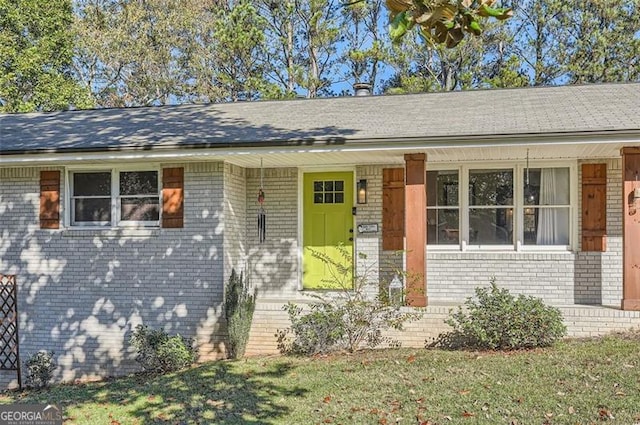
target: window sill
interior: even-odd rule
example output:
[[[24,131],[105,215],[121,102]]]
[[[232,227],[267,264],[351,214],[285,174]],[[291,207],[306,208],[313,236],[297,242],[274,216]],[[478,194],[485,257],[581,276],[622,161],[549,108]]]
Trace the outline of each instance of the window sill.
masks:
[[[102,237],[157,237],[160,233],[160,228],[138,228],[116,227],[103,228],[101,227],[70,227],[60,231],[63,237],[79,238],[86,237],[93,237],[97,236]]]

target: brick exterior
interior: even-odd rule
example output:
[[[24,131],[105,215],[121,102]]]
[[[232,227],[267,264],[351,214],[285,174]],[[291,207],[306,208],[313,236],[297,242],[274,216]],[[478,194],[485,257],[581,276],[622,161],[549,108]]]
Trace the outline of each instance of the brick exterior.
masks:
[[[298,171],[294,168],[286,168],[280,169],[268,168],[263,170],[263,189],[265,193],[264,208],[266,212],[266,241],[259,243],[257,224],[257,217],[259,206],[257,199],[261,176],[260,169],[247,169],[246,229],[247,239],[246,243],[248,258],[247,276],[251,285],[256,288],[261,298],[294,299],[298,291],[299,270],[298,259]]]
[[[58,366],[55,379],[67,381],[121,374],[137,369],[128,340],[134,327],[141,323],[198,338],[202,359],[221,357],[224,352],[223,336],[219,324],[222,308],[223,237],[221,223],[223,215],[223,166],[217,163],[195,163],[185,165],[185,219],[183,229],[108,229],[100,230],[78,229],[40,230],[38,222],[39,200],[39,168],[0,168],[0,270],[6,274],[16,274],[19,286],[20,332],[22,358],[40,350],[55,350]],[[13,372],[0,372],[0,388],[10,381],[15,382]],[[63,178],[61,207],[66,208]]]
[[[224,164],[224,214],[220,221],[221,228],[223,229],[224,241],[224,278],[226,282],[231,274],[231,271],[234,267],[237,273],[242,272],[246,274],[246,238],[247,232],[246,219],[246,172],[244,168],[229,164]]]
[[[203,359],[224,356],[226,333],[223,319],[223,288],[233,267],[244,272],[249,284],[258,291],[259,300],[248,349],[249,354],[275,351],[275,331],[289,324],[281,305],[290,300],[307,303],[314,291],[299,291],[299,170],[295,168],[266,168],[263,173],[266,217],[266,242],[259,243],[257,227],[257,195],[261,179],[261,169],[247,169],[223,163],[162,164],[185,167],[185,216],[183,229],[79,229],[39,230],[39,171],[59,168],[0,168],[0,272],[18,275],[22,357],[39,350],[54,350],[59,364],[56,379],[66,381],[126,373],[137,369],[128,340],[135,325],[143,323],[197,338]],[[527,252],[429,251],[427,255],[427,293],[430,304],[423,317],[398,336],[406,346],[422,346],[425,340],[446,328],[443,322],[450,305],[460,303],[493,276],[505,287],[516,293],[538,296],[562,309],[572,336],[585,336],[640,325],[640,314],[573,304],[620,305],[622,283],[621,164],[620,159],[601,160],[607,164],[607,214],[608,250],[602,253],[581,252],[578,245],[575,252]],[[357,224],[382,222],[382,169],[401,165],[357,165],[353,179],[368,179],[368,203],[357,207],[354,250],[367,256],[358,260],[358,272],[367,274],[369,293],[376,294],[379,282],[389,282],[397,269],[403,269],[404,255],[382,250],[381,232],[357,234]],[[61,214],[66,207],[65,178],[61,179]],[[0,372],[0,388],[13,379],[13,373]]]

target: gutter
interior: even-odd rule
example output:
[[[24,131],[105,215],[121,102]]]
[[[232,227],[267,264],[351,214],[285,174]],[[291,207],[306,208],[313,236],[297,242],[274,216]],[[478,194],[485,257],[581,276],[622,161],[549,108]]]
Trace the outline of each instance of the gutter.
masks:
[[[0,151],[0,166],[16,164],[36,163],[41,164],[79,162],[105,160],[175,160],[216,158],[221,159],[234,155],[305,153],[309,154],[334,152],[400,151],[426,151],[434,149],[535,146],[576,145],[583,144],[640,144],[640,129],[610,130],[591,132],[563,132],[547,133],[479,135],[438,137],[419,137],[360,139],[347,139],[343,137],[329,137],[325,139],[270,141],[262,142],[199,143],[184,145],[176,144],[153,146],[128,146],[104,149],[96,148],[61,149],[50,149],[19,151]]]

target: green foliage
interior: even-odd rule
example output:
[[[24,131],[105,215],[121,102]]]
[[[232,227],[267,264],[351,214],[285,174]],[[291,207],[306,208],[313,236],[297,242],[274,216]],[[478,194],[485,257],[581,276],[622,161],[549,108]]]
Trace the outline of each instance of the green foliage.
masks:
[[[322,303],[312,304],[307,311],[292,303],[288,303],[284,308],[288,315],[291,322],[291,328],[284,330],[278,330],[276,334],[279,349],[282,353],[309,356],[331,352],[335,350],[343,340],[345,332],[343,317],[344,311],[329,303]],[[294,338],[289,338],[289,335],[294,335]]]
[[[391,13],[391,21],[389,31],[389,35],[394,42],[398,42],[409,31],[417,26],[420,35],[427,43],[444,45],[448,48],[455,48],[465,37],[465,33],[477,36],[482,34],[484,21],[488,18],[494,18],[500,20],[506,20],[512,16],[511,8],[504,8],[494,7],[497,0],[463,0],[459,1],[441,0],[387,0],[387,6]]]
[[[31,388],[36,388],[36,389],[48,387],[49,384],[53,376],[53,372],[57,366],[54,357],[54,351],[41,351],[31,355],[23,362],[26,369],[26,385]]]
[[[76,82],[71,75],[74,44],[74,38],[71,28],[73,17],[71,0],[0,0],[0,112],[25,112],[67,109],[72,107],[83,108],[90,107],[92,103],[89,92]]]
[[[244,355],[249,336],[251,326],[255,307],[255,295],[249,294],[247,286],[245,285],[242,273],[238,276],[233,268],[225,293],[225,314],[229,337],[229,355],[233,358],[239,358]]]
[[[418,318],[416,314],[402,311],[401,306],[389,304],[385,291],[378,291],[378,282],[371,282],[369,276],[373,263],[363,272],[352,277],[351,270],[353,270],[352,257],[349,247],[339,246],[340,260],[313,250],[312,255],[322,261],[328,271],[327,286],[338,289],[324,296],[316,296],[317,301],[307,310],[290,303],[284,307],[288,314],[291,322],[291,328],[277,331],[276,335],[280,351],[284,353],[310,355],[340,350],[355,351],[364,347],[374,348],[384,344],[395,347],[399,346],[398,342],[383,335],[384,331],[392,329],[402,330],[404,324]],[[366,261],[366,256],[360,255],[361,260]]]
[[[158,373],[165,373],[181,369],[191,365],[197,360],[197,349],[194,344],[194,340],[177,335],[170,336],[166,331],[152,329],[145,325],[138,325],[134,331],[130,341],[132,345],[137,351],[137,355],[136,359],[147,372]]]
[[[492,278],[490,288],[475,288],[475,300],[472,296],[466,300],[463,307],[459,307],[445,322],[454,329],[450,332],[440,335],[433,345],[451,348],[465,348],[513,350],[547,346],[551,345],[566,334],[566,330],[561,313],[557,308],[545,305],[541,299],[522,295],[515,297],[508,290],[499,288]]]

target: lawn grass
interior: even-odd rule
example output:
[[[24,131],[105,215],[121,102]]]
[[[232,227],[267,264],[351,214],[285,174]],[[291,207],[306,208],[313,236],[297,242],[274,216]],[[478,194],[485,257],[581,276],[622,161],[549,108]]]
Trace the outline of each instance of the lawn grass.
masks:
[[[181,372],[155,377],[140,375],[97,383],[57,386],[45,391],[11,392],[0,396],[0,403],[53,402],[63,406],[67,424],[287,424],[458,424],[597,424],[605,422],[629,425],[640,423],[640,332],[591,340],[565,341],[552,348],[511,353],[489,352],[453,352],[419,349],[382,350],[315,358],[268,357],[207,363]]]

